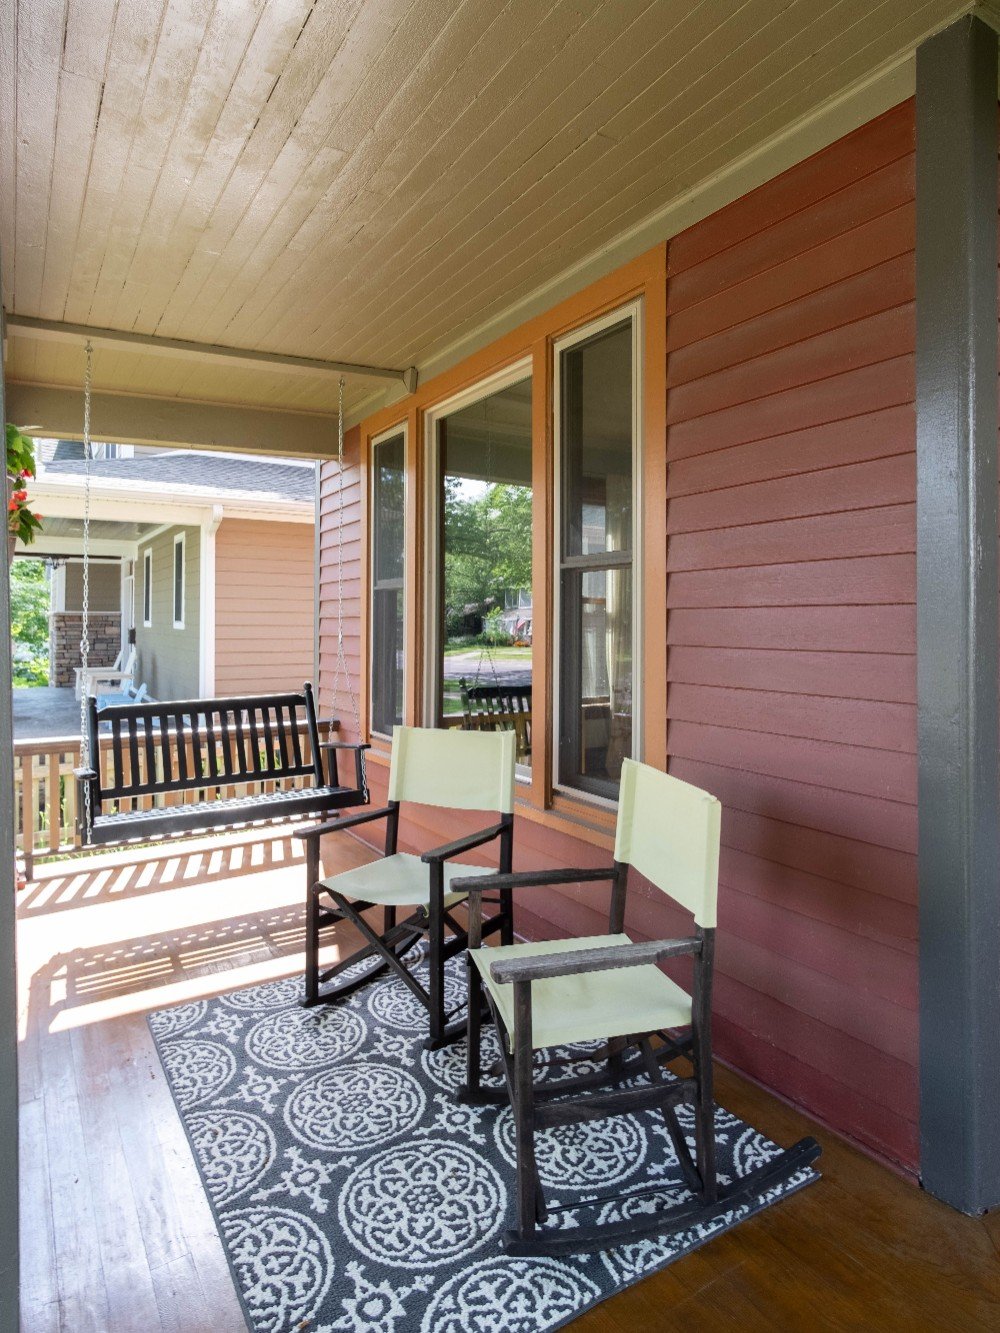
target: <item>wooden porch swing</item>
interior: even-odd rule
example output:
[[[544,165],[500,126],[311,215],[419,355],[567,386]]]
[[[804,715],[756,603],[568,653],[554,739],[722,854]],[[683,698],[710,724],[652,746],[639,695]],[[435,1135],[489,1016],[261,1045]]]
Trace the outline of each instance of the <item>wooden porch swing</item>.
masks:
[[[321,815],[369,802],[363,743],[333,741],[331,720],[326,741],[321,741],[312,684],[306,682],[302,692],[180,701],[100,704],[85,688],[81,693],[81,765],[75,770],[79,835],[82,847],[109,846]],[[92,343],[87,340],[84,397],[84,445],[83,588],[80,680],[89,679],[89,539],[90,535]],[[361,730],[358,704],[344,656],[342,612],[343,568],[341,556],[338,608],[338,655],[334,694],[343,670],[347,680],[358,734]],[[353,752],[355,786],[342,785],[337,761],[340,750]],[[339,379],[337,460],[343,467],[343,376]],[[248,784],[271,789],[226,798],[225,790]],[[287,785],[304,778],[312,779],[308,786]],[[165,803],[178,794],[183,798],[180,804]],[[101,764],[102,740],[107,763]]]

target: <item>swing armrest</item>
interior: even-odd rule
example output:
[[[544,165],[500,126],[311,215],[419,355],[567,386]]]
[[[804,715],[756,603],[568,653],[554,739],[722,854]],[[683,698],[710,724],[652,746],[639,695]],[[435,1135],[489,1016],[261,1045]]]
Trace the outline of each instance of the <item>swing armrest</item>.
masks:
[[[367,811],[363,813],[295,830],[293,836],[304,840],[325,835],[387,817],[392,813],[392,809],[387,807]]]
[[[98,775],[97,771],[89,767],[78,767],[73,769],[73,776],[78,782],[85,781],[94,781],[98,780]]]
[[[490,967],[490,975],[497,984],[510,984],[577,975],[606,970],[655,964],[665,959],[683,955],[700,953],[702,945],[697,937],[608,946],[542,955],[537,955],[493,963]]]
[[[500,836],[509,825],[505,823],[498,823],[488,828],[440,846],[422,854],[421,861],[426,864],[442,862],[491,841]]]
[[[589,882],[613,881],[616,876],[615,868],[605,869],[579,868],[562,870],[517,872],[465,878],[452,882],[452,891],[473,894],[499,889],[509,889]]]
[[[343,749],[358,750],[367,750],[371,748],[371,744],[363,742],[335,741],[320,742],[320,749],[328,749],[339,750]]]

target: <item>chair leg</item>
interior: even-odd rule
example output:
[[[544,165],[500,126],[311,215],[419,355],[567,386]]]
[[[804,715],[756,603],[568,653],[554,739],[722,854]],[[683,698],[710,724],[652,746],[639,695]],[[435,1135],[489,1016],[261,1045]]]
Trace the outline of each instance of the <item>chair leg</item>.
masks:
[[[435,1049],[445,1042],[444,960],[443,870],[440,864],[431,865],[431,883],[428,927],[429,957],[428,961],[429,971],[428,985],[429,1033],[425,1046],[429,1049]]]
[[[478,969],[472,960],[471,954],[466,954],[467,975],[467,1035],[465,1096],[473,1099],[480,1091],[481,1073],[482,987]]]
[[[319,984],[320,905],[319,900],[320,891],[316,885],[310,884],[307,893],[305,969],[305,1005],[314,1005],[318,1002]]]
[[[538,1178],[534,1139],[535,1125],[530,983],[515,983],[515,1044],[513,1065],[514,1081],[512,1104],[515,1126],[518,1215],[517,1240],[530,1242],[535,1235],[538,1216]]]
[[[708,1202],[713,1202],[717,1195],[714,1088],[710,1044],[702,1032],[695,1035],[693,1059],[697,1092],[695,1112],[696,1124],[696,1164],[701,1181],[703,1198]]]

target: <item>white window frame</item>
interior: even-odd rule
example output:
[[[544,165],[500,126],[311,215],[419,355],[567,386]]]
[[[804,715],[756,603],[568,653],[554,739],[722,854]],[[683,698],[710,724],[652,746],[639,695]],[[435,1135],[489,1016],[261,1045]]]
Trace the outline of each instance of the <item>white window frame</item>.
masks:
[[[562,495],[561,357],[565,351],[603,331],[631,319],[632,331],[632,498],[633,502],[632,571],[633,628],[632,641],[632,758],[641,759],[643,730],[643,555],[644,551],[642,461],[644,452],[643,429],[643,373],[644,303],[641,297],[571,331],[553,343],[553,464],[552,487],[554,526],[551,663],[553,731],[552,735],[551,772],[553,790],[561,795],[612,809],[617,808],[617,800],[560,781],[561,687],[558,665],[561,659],[563,514]]]
[[[374,655],[374,609],[376,576],[375,549],[376,527],[374,515],[375,490],[374,479],[375,454],[378,446],[400,436],[403,441],[403,614],[404,631],[412,610],[411,601],[411,582],[407,556],[406,510],[409,487],[406,465],[409,439],[407,422],[403,421],[371,438],[369,442],[368,473],[369,515],[369,571],[368,617],[369,633],[368,711],[370,735],[380,740],[391,741],[391,736],[376,730],[371,721],[374,715],[374,692],[373,677]],[[404,640],[403,669],[403,715],[405,720],[411,666],[405,648]]]
[[[148,628],[153,626],[153,592],[152,588],[153,552],[151,547],[146,547],[143,552],[142,622],[144,627]]]
[[[172,547],[171,580],[171,601],[172,623],[174,629],[185,630],[186,614],[186,534],[182,532],[174,535]],[[177,548],[181,547],[180,582],[180,618],[177,617]]]
[[[502,370],[479,380],[460,392],[436,404],[424,416],[425,482],[424,508],[428,538],[425,544],[424,577],[424,694],[422,705],[424,725],[434,727],[438,725],[438,703],[441,691],[440,578],[441,553],[436,535],[440,532],[441,517],[439,488],[437,482],[440,462],[437,429],[440,420],[503,389],[532,378],[533,359],[530,353]],[[530,769],[518,765],[518,780],[528,780]],[[538,387],[532,382],[532,394]],[[536,573],[532,569],[532,582]]]

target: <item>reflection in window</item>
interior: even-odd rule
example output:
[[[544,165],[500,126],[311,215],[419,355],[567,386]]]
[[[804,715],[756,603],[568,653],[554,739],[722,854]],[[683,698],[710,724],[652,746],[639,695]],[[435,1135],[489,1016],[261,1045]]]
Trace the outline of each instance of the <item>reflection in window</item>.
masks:
[[[528,378],[445,416],[437,423],[441,524],[439,721],[443,726],[516,731],[518,763],[530,763],[531,742],[532,534],[531,446],[531,382]]]
[[[615,797],[623,759],[632,754],[633,682],[633,336],[631,319],[568,347],[560,353],[560,468],[561,480],[560,678],[558,775],[560,783]]]
[[[373,446],[372,455],[373,574],[372,587],[372,674],[371,691],[372,731],[390,736],[394,726],[402,723],[404,663],[404,440],[401,434]]]

